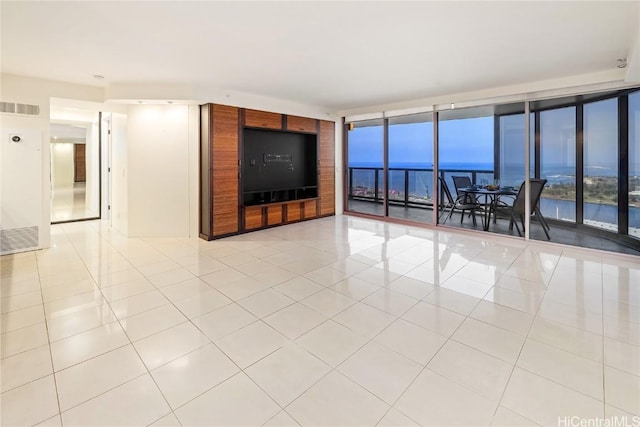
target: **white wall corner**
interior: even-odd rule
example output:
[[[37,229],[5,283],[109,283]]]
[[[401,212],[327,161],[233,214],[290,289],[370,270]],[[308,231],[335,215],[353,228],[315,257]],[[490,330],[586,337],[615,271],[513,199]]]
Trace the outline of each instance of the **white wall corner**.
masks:
[[[640,28],[637,34],[633,44],[627,55],[627,64],[625,76],[624,81],[628,83],[640,83]],[[640,15],[637,20],[640,21]]]

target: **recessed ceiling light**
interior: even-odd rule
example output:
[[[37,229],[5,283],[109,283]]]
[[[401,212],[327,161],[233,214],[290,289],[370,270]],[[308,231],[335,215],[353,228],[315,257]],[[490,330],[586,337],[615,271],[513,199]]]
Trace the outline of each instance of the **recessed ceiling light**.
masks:
[[[139,104],[142,104],[144,102],[140,100],[136,102]]]
[[[98,80],[103,80],[105,77],[102,75],[96,74],[92,76],[94,77],[94,78]]]
[[[173,101],[167,101],[168,104],[173,104]]]

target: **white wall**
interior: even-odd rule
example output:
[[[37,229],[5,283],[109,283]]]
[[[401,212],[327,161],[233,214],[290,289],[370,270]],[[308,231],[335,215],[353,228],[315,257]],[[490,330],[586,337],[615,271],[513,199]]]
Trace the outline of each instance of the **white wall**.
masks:
[[[127,124],[128,216],[128,235],[132,237],[149,237],[154,236],[189,237],[189,193],[189,108],[185,105],[136,105],[129,107]]]
[[[41,157],[42,172],[39,177],[40,185],[12,181],[8,185],[20,187],[20,191],[38,194],[41,199],[39,210],[36,214],[39,218],[40,233],[39,240],[42,247],[48,247],[50,243],[50,154],[49,143],[50,139],[49,126],[49,105],[51,97],[57,97],[95,101],[102,101],[104,97],[104,92],[102,88],[51,81],[7,74],[0,74],[0,100],[6,102],[14,102],[39,105],[40,109],[40,115],[36,117],[25,117],[3,114],[1,118],[1,128],[12,128],[38,132],[40,136],[40,145],[39,150]],[[16,208],[12,206],[8,209],[21,209],[18,205]]]
[[[112,227],[125,235],[128,235],[128,167],[127,116],[123,114],[113,113],[110,118],[111,142],[111,171],[110,178],[111,208],[110,217]]]
[[[54,191],[59,188],[69,188],[73,187],[74,179],[74,143],[51,143],[51,179],[53,190]]]

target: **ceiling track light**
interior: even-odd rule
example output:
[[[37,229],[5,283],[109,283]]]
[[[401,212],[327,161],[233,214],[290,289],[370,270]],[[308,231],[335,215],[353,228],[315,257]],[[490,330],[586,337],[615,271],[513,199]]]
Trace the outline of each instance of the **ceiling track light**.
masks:
[[[627,66],[627,58],[620,58],[618,59],[617,60],[617,68],[622,69],[626,68]]]

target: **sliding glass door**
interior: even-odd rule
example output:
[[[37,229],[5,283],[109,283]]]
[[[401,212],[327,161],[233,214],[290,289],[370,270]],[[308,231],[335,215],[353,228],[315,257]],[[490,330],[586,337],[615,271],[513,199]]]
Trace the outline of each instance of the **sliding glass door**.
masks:
[[[616,97],[606,100],[585,104],[583,109],[583,224],[616,232],[618,228],[618,116],[618,101]]]
[[[388,175],[388,215],[392,217],[425,223],[432,223],[433,191],[432,185],[433,179],[433,113],[424,113],[414,115],[390,118],[388,130],[388,160],[389,164]]]
[[[384,176],[383,172],[384,162],[384,121],[380,119],[352,123],[353,128],[349,130],[347,136],[348,158],[347,171],[347,210],[355,212],[384,216]]]

